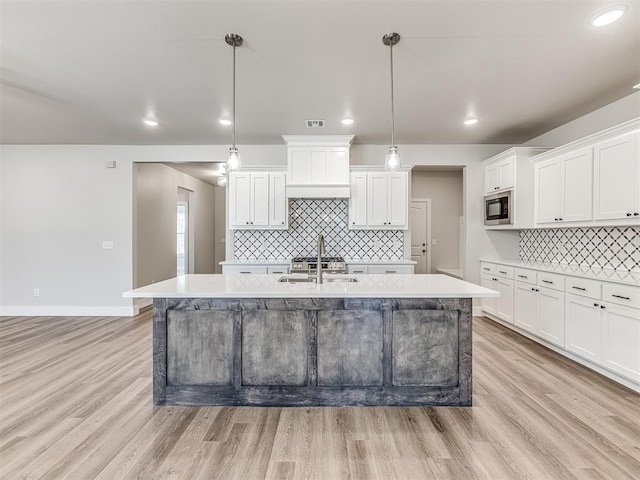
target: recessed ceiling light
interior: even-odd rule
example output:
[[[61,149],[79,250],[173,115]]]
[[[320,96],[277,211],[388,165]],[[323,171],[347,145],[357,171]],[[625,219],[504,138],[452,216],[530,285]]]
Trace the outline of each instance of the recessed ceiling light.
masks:
[[[478,123],[478,119],[476,118],[470,117],[472,118],[467,118],[464,122],[465,125],[474,125]]]
[[[221,118],[218,120],[220,124],[227,126],[232,124],[232,121],[228,119],[222,118]]]
[[[632,87],[635,89],[640,89],[640,83],[639,83],[635,85]]]
[[[155,120],[150,118],[147,118],[143,120],[143,122],[145,125],[154,127],[159,125],[158,121]]]
[[[596,27],[600,27],[608,25],[618,20],[626,13],[627,9],[626,5],[615,5],[607,8],[598,12],[590,18],[590,24]]]
[[[354,123],[354,119],[350,118],[345,118],[341,120],[342,124],[347,125],[352,125]]]

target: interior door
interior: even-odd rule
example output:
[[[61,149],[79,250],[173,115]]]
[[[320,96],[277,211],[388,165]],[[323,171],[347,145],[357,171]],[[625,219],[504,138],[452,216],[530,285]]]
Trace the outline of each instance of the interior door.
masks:
[[[431,273],[430,232],[430,199],[411,200],[410,213],[411,249],[411,260],[416,262],[414,272],[417,274],[426,274]]]

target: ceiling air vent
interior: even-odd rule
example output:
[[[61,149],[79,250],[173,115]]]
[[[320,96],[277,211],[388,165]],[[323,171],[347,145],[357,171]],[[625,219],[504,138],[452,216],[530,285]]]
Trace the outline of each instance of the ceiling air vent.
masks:
[[[324,128],[325,124],[325,120],[305,120],[305,124],[307,128]]]

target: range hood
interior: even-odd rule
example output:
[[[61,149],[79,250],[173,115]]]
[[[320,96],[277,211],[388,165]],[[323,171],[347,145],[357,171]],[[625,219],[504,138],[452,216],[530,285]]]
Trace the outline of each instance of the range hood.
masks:
[[[287,162],[288,166],[286,192],[287,198],[350,198],[349,154],[354,135],[316,135],[312,136],[290,135],[284,135],[283,139],[287,145]]]

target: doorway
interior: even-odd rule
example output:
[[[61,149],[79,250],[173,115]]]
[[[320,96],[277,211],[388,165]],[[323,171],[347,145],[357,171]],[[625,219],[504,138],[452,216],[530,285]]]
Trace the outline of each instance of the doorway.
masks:
[[[190,199],[192,192],[186,189],[178,187],[176,211],[176,275],[184,275],[192,272],[192,256],[191,239],[192,241],[190,214]]]
[[[416,262],[414,270],[416,274],[431,274],[431,199],[427,198],[416,198],[411,200],[410,209],[411,252],[411,260]]]

